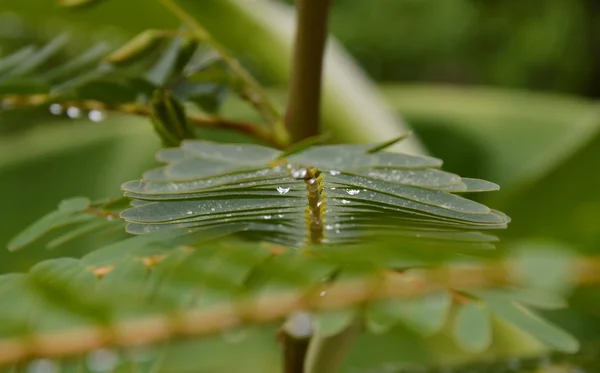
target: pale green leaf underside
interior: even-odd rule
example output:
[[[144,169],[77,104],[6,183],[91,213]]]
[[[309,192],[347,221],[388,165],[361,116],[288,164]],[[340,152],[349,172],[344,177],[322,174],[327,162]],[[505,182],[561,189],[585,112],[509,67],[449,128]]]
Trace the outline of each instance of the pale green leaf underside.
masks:
[[[365,231],[388,230],[392,228],[404,235],[442,240],[458,239],[452,230],[461,229],[473,230],[504,228],[509,221],[507,216],[476,202],[464,198],[454,193],[498,190],[498,185],[481,180],[467,179],[437,169],[443,162],[434,158],[384,152],[366,153],[373,145],[337,145],[315,146],[293,154],[288,159],[282,158],[282,152],[259,145],[221,144],[204,141],[184,141],[180,148],[162,150],[156,158],[168,164],[162,167],[146,172],[143,179],[125,183],[123,187],[126,196],[132,198],[132,208],[123,211],[121,216],[128,222],[128,232],[136,234],[172,229],[191,230],[229,224],[246,224],[245,230],[267,232],[266,239],[297,246],[306,241],[309,202],[307,198],[308,173],[313,172],[319,185],[322,217],[323,242],[338,243],[358,241]],[[466,241],[487,240],[486,236],[465,237]]]

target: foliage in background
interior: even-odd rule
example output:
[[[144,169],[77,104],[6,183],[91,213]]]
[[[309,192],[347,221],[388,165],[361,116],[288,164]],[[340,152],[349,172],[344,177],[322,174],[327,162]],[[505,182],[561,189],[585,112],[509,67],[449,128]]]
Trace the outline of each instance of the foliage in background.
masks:
[[[561,243],[569,248],[596,254],[600,235],[597,215],[598,181],[589,171],[597,159],[598,108],[595,102],[578,98],[486,90],[404,86],[386,89],[390,102],[415,126],[434,154],[446,159],[447,169],[466,175],[494,180],[503,185],[503,192],[484,197],[484,201],[516,218],[508,235],[520,239],[544,239],[547,247]],[[359,57],[372,75],[384,79],[418,79],[470,82],[592,93],[597,63],[588,46],[594,44],[599,33],[593,32],[594,2],[557,2],[539,7],[513,2],[454,1],[438,7],[429,2],[387,1],[365,9],[366,3],[338,0],[333,15],[333,28],[353,53]],[[16,112],[3,113],[1,131],[23,131],[20,137],[4,137],[1,150],[11,155],[2,163],[2,178],[10,181],[4,195],[37,196],[27,202],[6,199],[9,211],[15,211],[15,228],[50,209],[56,200],[71,195],[90,195],[97,198],[110,194],[122,180],[132,179],[149,166],[148,158],[157,144],[150,139],[147,123],[129,131],[121,118],[113,114],[93,128],[79,120],[72,125],[27,131],[30,123],[50,125],[58,118],[47,113],[47,101],[41,109],[7,119]],[[443,330],[440,338],[425,341],[400,322],[384,334],[368,334],[358,341],[346,368],[370,370],[388,360],[382,371],[399,370],[398,361],[419,363],[465,359],[463,353],[448,348],[448,335]],[[203,356],[217,356],[224,348],[242,361],[255,363],[257,371],[267,371],[277,364],[271,330],[251,333],[234,330],[214,339],[169,347],[162,363],[180,372],[199,369],[184,357],[201,352]],[[597,308],[595,287],[578,290],[571,299],[576,308],[562,311],[553,309],[565,303],[553,297],[536,300],[551,308],[543,313],[576,333],[587,344],[595,338]],[[513,357],[527,353],[539,353],[539,346],[522,336],[516,336],[513,329],[494,320],[494,336],[513,346],[504,351],[501,342],[488,352],[493,356],[514,356],[501,364],[506,371],[529,364]],[[88,369],[95,370],[93,362],[122,361],[118,369],[130,369],[132,359],[141,370],[153,364],[157,350],[139,349],[117,351],[100,349],[84,358]],[[262,62],[274,56],[270,66],[279,64],[276,51],[262,50],[259,57],[224,30],[218,38],[235,49],[258,71]],[[211,257],[212,266],[201,280],[228,286],[228,279],[212,278],[215,269],[224,266],[229,270],[239,264],[236,258],[220,252]],[[63,262],[49,262],[29,274],[34,297],[56,289],[38,288],[39,275]],[[160,247],[152,247],[152,255],[141,254],[131,264],[138,269],[162,263]],[[237,109],[241,105],[225,102],[224,113],[240,121],[258,117]],[[20,267],[27,268],[41,256],[61,256],[66,253],[29,250]],[[80,257],[102,240],[79,241],[72,255]],[[49,62],[56,66],[83,50],[67,48],[66,53]],[[206,359],[206,369],[228,371],[221,359]],[[131,32],[145,21],[141,15],[123,28]],[[1,263],[13,271],[15,257],[4,255]],[[84,299],[82,311],[96,317],[95,308]],[[394,321],[415,322],[405,313],[397,311]],[[109,225],[115,222],[94,214],[92,221]],[[74,147],[68,136],[91,140]],[[50,364],[48,360],[36,360],[31,368]],[[547,364],[548,358],[532,360],[536,366]],[[469,320],[480,310],[465,310]],[[295,262],[284,268],[306,269]],[[40,193],[39,179],[45,180],[44,193]],[[75,178],[68,169],[77,169],[81,177]],[[173,21],[166,16],[158,17],[163,24]],[[140,278],[131,278],[132,284],[146,283]],[[557,369],[575,369],[567,362]],[[400,356],[397,347],[386,349],[382,346],[403,346]],[[53,293],[45,299],[54,307]],[[194,272],[199,262],[188,262]],[[119,18],[104,10],[117,24]],[[392,26],[403,30],[388,33]],[[80,12],[71,20],[83,19]],[[95,13],[101,19],[104,8]],[[474,317],[485,325],[490,321]],[[478,335],[482,344],[487,335]],[[74,362],[64,361],[65,369]],[[194,284],[193,276],[184,280]],[[492,369],[487,364],[477,369]],[[344,261],[356,258],[335,258]],[[32,40],[39,46],[44,42]]]

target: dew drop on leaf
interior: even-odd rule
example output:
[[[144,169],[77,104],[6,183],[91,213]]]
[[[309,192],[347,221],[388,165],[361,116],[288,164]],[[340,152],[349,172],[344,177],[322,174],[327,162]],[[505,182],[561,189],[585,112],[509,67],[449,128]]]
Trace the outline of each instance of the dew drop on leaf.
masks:
[[[349,200],[343,199],[340,201],[344,204],[348,204],[351,202]]]
[[[347,189],[346,192],[350,195],[355,195],[361,192],[359,191],[361,190],[355,189]]]
[[[99,122],[105,119],[105,113],[99,110],[92,110],[88,113],[88,117],[91,121],[95,122]]]
[[[327,230],[332,230],[334,228],[333,225],[326,225],[325,228]]]
[[[268,220],[272,218],[272,216],[270,215],[266,215],[262,217],[266,220]]]
[[[49,112],[54,115],[59,115],[63,113],[63,106],[57,103],[54,103],[49,105]]]
[[[291,172],[292,177],[297,178],[303,178],[306,176],[307,172],[307,170],[303,168],[299,169],[293,169]]]
[[[330,170],[329,173],[329,174],[333,176],[340,175],[341,172],[339,171],[334,170]]]
[[[277,186],[276,189],[279,193],[281,195],[283,195],[289,192],[290,188],[290,186],[285,187],[281,186]]]
[[[81,116],[81,111],[79,108],[75,107],[69,107],[66,112],[68,117],[73,119],[78,118]]]

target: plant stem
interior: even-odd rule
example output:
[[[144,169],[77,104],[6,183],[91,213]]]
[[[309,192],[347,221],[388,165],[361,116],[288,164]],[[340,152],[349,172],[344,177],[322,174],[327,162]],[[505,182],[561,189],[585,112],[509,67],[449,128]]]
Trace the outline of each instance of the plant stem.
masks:
[[[59,102],[64,107],[75,107],[85,111],[98,110],[123,114],[150,117],[151,113],[151,109],[147,106],[133,103],[110,105],[99,101],[91,100],[75,100],[62,102],[54,99],[49,95],[37,94],[39,95],[19,96],[13,95],[5,97],[3,102],[7,102],[10,108],[14,108],[37,107]],[[256,124],[242,121],[225,119],[217,116],[192,113],[186,115],[188,121],[195,126],[199,128],[218,128],[236,131],[252,137],[261,142],[280,149],[286,148],[288,144],[284,142],[271,131],[266,128]]]
[[[294,143],[320,134],[320,114],[323,59],[327,35],[327,20],[330,0],[296,0],[296,35],[292,65],[292,70],[287,107],[285,115],[285,124]],[[283,372],[288,373],[303,373],[305,369],[306,356],[310,343],[311,330],[300,338],[293,332],[298,322],[292,314],[282,328],[280,332],[283,351]],[[308,314],[309,322],[313,318]]]
[[[295,142],[319,134],[323,59],[327,35],[327,19],[330,0],[298,0],[296,10],[297,26],[291,79],[285,121],[287,128]]]

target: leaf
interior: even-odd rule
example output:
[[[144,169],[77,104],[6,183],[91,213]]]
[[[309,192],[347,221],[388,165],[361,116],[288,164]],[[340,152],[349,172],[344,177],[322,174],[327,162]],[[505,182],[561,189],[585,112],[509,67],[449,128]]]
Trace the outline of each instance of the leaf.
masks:
[[[572,268],[572,256],[565,248],[552,243],[522,243],[516,247],[515,262],[514,270],[516,275],[526,286],[543,291],[560,294],[566,293],[570,287],[570,279]]]
[[[204,141],[184,141],[179,149],[169,149],[159,153],[159,158],[168,165],[145,173],[144,179],[123,184],[124,193],[135,200],[147,200],[153,203],[136,203],[121,215],[128,223],[128,231],[135,234],[172,229],[197,229],[222,224],[245,223],[248,231],[269,232],[270,239],[291,244],[297,246],[304,236],[319,235],[329,243],[357,241],[369,230],[425,224],[438,228],[446,227],[446,231],[397,231],[407,237],[450,241],[452,239],[468,242],[494,241],[483,235],[460,235],[447,231],[453,227],[502,229],[509,221],[508,217],[485,206],[445,191],[432,190],[438,186],[461,181],[459,176],[424,167],[440,165],[437,160],[400,154],[385,153],[367,154],[367,146],[338,145],[315,146],[295,153],[287,159],[281,158],[281,152],[261,146],[247,145],[216,144]],[[306,208],[319,209],[319,204],[323,204],[322,222],[309,233],[306,224]],[[406,167],[410,169],[417,165],[421,167],[413,177],[389,179],[385,170]],[[320,203],[306,198],[311,183],[315,185]],[[336,168],[313,169],[312,160],[324,166],[335,164]],[[427,189],[410,185],[418,178]],[[356,169],[366,171],[366,176],[353,175]],[[317,154],[326,157],[328,163],[318,162]],[[379,167],[382,162],[385,166],[380,173],[370,171]]]
[[[17,65],[25,60],[33,54],[35,50],[35,47],[30,45],[31,46],[25,46],[9,55],[3,57],[0,61],[0,74],[1,74]]]
[[[104,58],[104,61],[115,64],[122,64],[130,62],[133,60],[138,58],[151,49],[156,47],[157,43],[165,38],[165,33],[160,30],[145,30],[137,35],[127,43]]]
[[[74,215],[69,211],[54,211],[41,218],[34,223],[11,240],[8,245],[9,252],[18,250],[38,239],[50,230],[77,223],[84,222],[93,218],[89,215]]]
[[[321,336],[332,336],[337,334],[343,330],[355,320],[357,315],[355,310],[351,308],[347,309],[343,309],[325,312],[321,312],[314,315],[315,328]]]
[[[482,298],[490,309],[499,317],[513,324],[520,329],[530,334],[541,342],[554,349],[569,353],[575,353],[579,348],[579,343],[574,337],[543,319],[538,316],[526,308],[515,303],[507,301],[494,297],[489,294],[483,294]]]
[[[191,129],[188,124],[183,105],[177,101],[169,91],[158,89],[154,92],[152,103],[152,120],[155,128],[166,146],[177,146],[182,140],[192,138],[193,134]]]
[[[43,47],[30,56],[24,61],[15,67],[6,74],[6,76],[15,77],[23,76],[31,72],[56,53],[67,43],[70,37],[66,34],[60,34]]]
[[[95,5],[95,4],[100,2],[102,0],[58,0],[58,2],[61,6],[68,7],[79,7],[91,5]]]
[[[405,133],[407,134],[403,134],[391,140],[385,142],[381,144],[377,145],[372,148],[367,150],[367,153],[376,153],[380,151],[384,150],[401,141],[409,137],[412,134],[409,132]]]
[[[486,350],[492,344],[492,323],[489,313],[485,307],[481,305],[470,302],[459,306],[454,324],[454,338],[461,347],[469,351],[476,352],[480,352]]]
[[[64,200],[59,204],[58,208],[60,212],[71,213],[80,212],[86,210],[90,206],[91,202],[88,198],[82,197],[77,197],[65,200]]]

